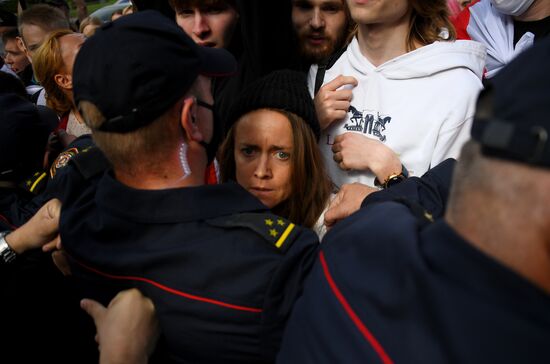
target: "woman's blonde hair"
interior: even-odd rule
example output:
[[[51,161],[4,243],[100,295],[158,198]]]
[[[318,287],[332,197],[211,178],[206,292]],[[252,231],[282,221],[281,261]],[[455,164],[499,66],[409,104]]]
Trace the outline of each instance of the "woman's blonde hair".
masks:
[[[65,66],[63,60],[59,39],[65,35],[76,34],[72,31],[67,29],[53,31],[34,54],[32,60],[32,64],[35,76],[38,82],[43,86],[46,93],[46,98],[47,106],[51,108],[60,115],[64,114],[70,110],[73,106],[72,102],[58,85],[55,80],[55,76],[61,72]]]

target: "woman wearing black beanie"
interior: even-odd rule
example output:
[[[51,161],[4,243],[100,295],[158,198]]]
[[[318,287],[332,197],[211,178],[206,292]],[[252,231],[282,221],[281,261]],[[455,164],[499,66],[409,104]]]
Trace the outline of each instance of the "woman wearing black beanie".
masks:
[[[235,180],[277,214],[305,227],[313,228],[321,237],[324,232],[322,216],[331,193],[331,184],[326,173],[324,164],[317,145],[320,130],[313,103],[307,89],[305,75],[297,71],[284,70],[274,72],[263,78],[250,84],[237,98],[232,106],[224,128],[226,138],[221,147],[219,157],[221,168],[222,181]]]

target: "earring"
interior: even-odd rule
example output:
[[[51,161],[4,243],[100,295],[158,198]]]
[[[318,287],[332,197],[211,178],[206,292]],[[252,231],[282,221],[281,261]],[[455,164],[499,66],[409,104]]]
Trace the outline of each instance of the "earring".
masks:
[[[179,153],[180,164],[183,172],[183,175],[181,179],[183,179],[189,176],[192,172],[188,163],[187,156],[187,151],[188,145],[184,142],[182,142],[180,146]]]

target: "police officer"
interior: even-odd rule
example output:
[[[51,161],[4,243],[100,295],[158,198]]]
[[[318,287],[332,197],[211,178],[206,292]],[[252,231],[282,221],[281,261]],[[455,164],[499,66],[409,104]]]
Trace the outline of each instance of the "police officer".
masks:
[[[336,225],[323,241],[322,250],[286,328],[279,361],[302,363],[546,363],[550,362],[550,310],[550,239],[550,144],[547,137],[550,132],[550,68],[546,66],[550,55],[550,40],[545,40],[515,60],[494,79],[493,86],[480,96],[472,131],[473,140],[467,143],[457,164],[445,217],[427,225],[406,205],[394,202],[371,204]]]
[[[53,111],[44,107],[37,107],[27,100],[25,91],[21,83],[11,75],[3,73],[0,76],[0,82],[2,86],[0,90],[0,215],[11,224],[19,226],[23,222],[20,222],[16,210],[12,206],[20,201],[25,202],[34,196],[40,190],[46,179],[42,172],[42,162],[48,135],[57,123],[57,117]]]
[[[154,11],[144,11],[105,25],[83,45],[76,59],[73,80],[75,100],[106,160],[93,153],[81,153],[71,159],[65,172],[71,181],[64,196],[60,232],[64,247],[70,259],[73,276],[80,282],[86,295],[106,303],[122,288],[137,287],[154,302],[170,359],[190,362],[227,363],[270,362],[275,359],[284,325],[317,251],[318,243],[314,234],[270,213],[259,201],[235,183],[210,186],[202,186],[207,163],[213,158],[217,146],[209,143],[214,132],[210,76],[229,74],[235,70],[235,59],[224,50],[199,47],[172,22]]]

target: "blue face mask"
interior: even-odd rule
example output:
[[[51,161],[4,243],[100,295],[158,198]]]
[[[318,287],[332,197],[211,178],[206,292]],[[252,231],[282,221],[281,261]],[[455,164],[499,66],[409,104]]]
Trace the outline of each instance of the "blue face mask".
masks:
[[[495,8],[495,9],[504,14],[514,16],[518,16],[526,12],[535,0],[490,0]]]

